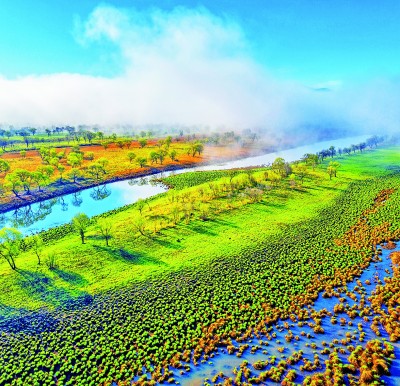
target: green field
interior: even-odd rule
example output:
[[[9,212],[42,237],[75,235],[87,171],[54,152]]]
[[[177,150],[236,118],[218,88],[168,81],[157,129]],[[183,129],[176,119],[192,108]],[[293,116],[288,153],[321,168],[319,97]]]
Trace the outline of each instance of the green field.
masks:
[[[200,264],[222,257],[233,256],[257,249],[269,236],[284,232],[286,226],[315,217],[319,210],[329,205],[355,181],[385,175],[398,170],[400,163],[398,148],[389,148],[337,158],[341,164],[337,178],[330,179],[325,170],[329,160],[312,171],[303,184],[294,189],[289,188],[286,182],[264,193],[261,202],[247,203],[235,209],[222,211],[207,221],[193,218],[188,225],[182,219],[176,225],[166,222],[166,226],[154,234],[152,218],[165,215],[165,207],[171,207],[167,193],[150,200],[143,210],[143,215],[146,220],[149,236],[145,238],[133,230],[132,223],[141,216],[134,205],[110,217],[114,224],[110,246],[106,247],[95,226],[88,229],[86,244],[82,245],[78,233],[71,233],[57,241],[50,239],[43,253],[42,265],[38,267],[36,255],[31,250],[18,256],[17,263],[20,272],[13,272],[4,260],[0,260],[0,303],[8,307],[34,309],[44,306],[55,306],[64,300],[86,293],[92,294],[124,285],[130,282],[141,281],[153,276]],[[227,174],[222,172],[201,172],[177,175],[168,179],[169,184],[176,183],[182,192],[186,183],[189,190],[209,180],[219,180]],[[50,253],[56,254],[58,270],[49,270],[43,262]],[[221,209],[228,200],[224,197],[211,203]],[[36,291],[35,285],[39,286],[40,292]]]
[[[18,270],[13,272],[4,260],[0,267],[1,302],[4,307],[3,316],[14,314],[17,309],[36,310],[46,307],[37,313],[14,319],[9,318],[0,341],[0,384],[71,385],[128,384],[137,376],[136,384],[176,383],[172,369],[180,369],[181,374],[191,369],[190,364],[205,363],[221,345],[241,356],[237,343],[253,337],[267,336],[278,319],[290,318],[301,326],[308,320],[315,333],[322,334],[321,321],[328,314],[310,309],[310,316],[303,311],[323,292],[328,298],[335,291],[346,291],[346,283],[354,279],[379,255],[375,245],[400,238],[399,148],[391,147],[333,159],[341,164],[336,177],[330,178],[326,170],[331,158],[314,170],[310,167],[304,180],[288,178],[272,182],[272,173],[263,169],[242,171],[233,176],[229,173],[188,174],[169,178],[168,184],[180,188],[96,218],[86,233],[86,243],[82,244],[79,235],[67,226],[43,234],[46,245],[42,260],[48,255],[56,256],[57,268],[49,269],[44,263],[39,266],[32,249],[22,253],[16,261]],[[383,292],[370,298],[371,306],[336,310],[333,314],[347,313],[352,317],[372,317],[382,324],[393,342],[399,339],[395,308],[399,276],[382,283]],[[357,378],[379,379],[394,358],[393,347],[382,341],[368,340],[368,351],[359,345],[356,349],[363,359],[351,359],[357,366],[345,368]],[[245,360],[236,376],[237,384],[254,384],[267,377],[280,383],[285,372],[288,382],[294,374],[288,371],[285,351],[278,365],[270,367],[267,373],[251,375]],[[111,220],[114,225],[109,247],[98,233],[95,222]],[[343,367],[338,357],[330,356],[334,382],[344,383]],[[350,343],[345,349],[332,341],[329,346],[339,354],[356,350]],[[302,383],[307,385],[322,384],[309,378]],[[276,359],[269,357],[271,366]],[[152,380],[143,374],[149,372]],[[313,371],[323,368],[316,365]]]

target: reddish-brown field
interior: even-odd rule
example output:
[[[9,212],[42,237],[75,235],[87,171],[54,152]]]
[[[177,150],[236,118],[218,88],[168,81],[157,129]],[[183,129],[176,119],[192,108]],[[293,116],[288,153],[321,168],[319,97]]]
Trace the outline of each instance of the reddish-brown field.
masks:
[[[142,149],[137,141],[133,141],[128,149],[125,145],[121,150],[115,143],[110,144],[106,150],[102,145],[84,145],[79,148],[84,152],[84,156],[88,152],[94,152],[94,160],[89,160],[85,159],[79,168],[84,175],[87,167],[101,158],[105,158],[109,161],[106,167],[107,174],[104,177],[104,181],[130,177],[148,172],[152,168],[162,169],[173,165],[177,167],[182,166],[182,167],[202,163],[208,163],[227,159],[242,158],[250,155],[256,150],[251,147],[227,146],[205,146],[203,152],[199,155],[187,154],[188,143],[181,141],[173,141],[170,146],[169,151],[175,150],[177,155],[174,161],[167,155],[162,164],[158,163],[151,163],[149,155],[154,151],[158,151],[157,140],[149,140],[145,147]],[[12,152],[3,154],[1,158],[9,162],[10,168],[9,173],[17,169],[24,169],[31,172],[35,171],[44,164],[37,150],[30,150],[26,152],[26,156],[22,157],[19,152]],[[62,181],[66,182],[68,173],[72,168],[67,162],[67,157],[71,151],[71,147],[66,147],[62,148],[56,148],[57,152],[66,151],[66,157],[59,161],[65,168],[62,175],[63,180],[60,180],[61,176],[57,169],[51,178],[51,182]],[[0,203],[8,203],[16,198],[12,192],[6,189],[5,194],[0,198]],[[136,160],[139,158],[146,158],[147,162],[145,167],[140,167]],[[128,152],[134,152],[136,156],[134,161],[130,162],[128,156]],[[0,184],[5,184],[5,179],[6,173],[0,174]],[[35,197],[27,197],[29,201],[33,201]],[[57,189],[62,189],[62,184],[58,184]],[[90,181],[86,180],[83,185],[87,184]],[[55,186],[50,186],[54,192]]]

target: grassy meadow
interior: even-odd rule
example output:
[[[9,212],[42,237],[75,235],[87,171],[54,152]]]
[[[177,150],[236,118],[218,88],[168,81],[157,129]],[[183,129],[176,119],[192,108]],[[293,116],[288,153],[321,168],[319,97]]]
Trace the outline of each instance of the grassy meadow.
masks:
[[[78,233],[72,232],[59,240],[49,242],[42,252],[42,264],[38,266],[36,254],[31,250],[20,255],[17,260],[17,266],[24,273],[11,271],[5,260],[0,260],[0,284],[3,289],[0,295],[0,303],[9,307],[35,309],[45,306],[55,306],[64,300],[85,293],[93,294],[97,292],[123,286],[130,282],[145,280],[151,276],[207,263],[211,260],[241,254],[258,248],[272,235],[283,233],[287,226],[315,217],[321,209],[331,204],[333,200],[345,191],[351,182],[384,175],[397,170],[400,159],[398,148],[376,150],[339,158],[341,164],[337,178],[330,179],[325,170],[329,160],[309,173],[302,183],[291,189],[286,180],[268,190],[255,202],[246,197],[233,198],[223,192],[220,197],[206,196],[203,203],[210,214],[209,218],[202,220],[197,189],[210,190],[208,182],[197,184],[196,175],[204,176],[199,180],[209,177],[212,181],[227,182],[227,172],[201,172],[177,175],[166,180],[171,185],[175,179],[181,185],[178,191],[174,189],[147,201],[140,213],[137,205],[132,205],[128,208],[106,217],[113,223],[111,243],[107,247],[94,223],[88,230],[86,243],[82,244]],[[58,268],[50,271],[45,263],[47,255],[56,255]],[[185,203],[176,204],[172,198],[192,193],[193,197],[185,197]],[[30,280],[46,290],[45,296],[29,284]],[[174,222],[172,209],[180,206],[179,218]],[[183,214],[186,204],[192,214],[188,222]],[[239,170],[233,180],[248,177],[247,173]],[[138,230],[138,221],[144,224],[145,237]],[[263,172],[258,170],[253,172],[263,180]],[[184,189],[185,183],[190,187]]]
[[[40,265],[29,238],[25,240],[25,251],[16,258],[17,271],[13,271],[4,259],[0,261],[1,315],[4,321],[0,344],[0,384],[129,385],[180,384],[195,367],[209,363],[220,351],[240,358],[262,350],[267,359],[250,364],[245,358],[230,376],[220,372],[198,384],[233,385],[263,384],[267,381],[291,386],[299,380],[304,385],[335,384],[379,384],[382,376],[388,376],[395,355],[394,346],[400,335],[396,321],[400,288],[397,254],[392,256],[393,265],[386,269],[387,278],[376,280],[376,290],[367,297],[365,286],[371,285],[370,279],[361,282],[351,291],[346,287],[373,264],[381,261],[378,243],[391,249],[400,236],[399,147],[391,147],[326,159],[314,168],[292,165],[292,175],[280,177],[274,167],[231,171],[189,173],[168,177],[166,182],[171,188],[168,192],[94,218],[86,230],[84,245],[78,232],[68,225],[42,233],[45,246],[40,251]],[[321,293],[323,298],[339,298],[333,310],[312,308]],[[109,246],[97,227],[107,222],[112,225]],[[340,334],[344,325],[348,331],[340,341],[334,333]],[[20,310],[37,310],[10,318]],[[313,348],[305,359],[303,351],[309,347]],[[354,304],[347,304],[344,295],[348,296]],[[278,348],[271,355],[269,345]],[[331,162],[337,162],[333,174]]]

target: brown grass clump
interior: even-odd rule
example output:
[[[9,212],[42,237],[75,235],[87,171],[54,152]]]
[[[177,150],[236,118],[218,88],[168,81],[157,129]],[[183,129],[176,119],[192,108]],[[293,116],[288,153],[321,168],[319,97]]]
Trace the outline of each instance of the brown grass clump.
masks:
[[[400,251],[394,251],[396,252],[392,252],[389,256],[391,259],[393,264],[398,265],[400,264]]]
[[[391,250],[396,248],[396,243],[395,243],[391,240],[390,240],[384,245],[382,245],[382,249],[384,249]]]

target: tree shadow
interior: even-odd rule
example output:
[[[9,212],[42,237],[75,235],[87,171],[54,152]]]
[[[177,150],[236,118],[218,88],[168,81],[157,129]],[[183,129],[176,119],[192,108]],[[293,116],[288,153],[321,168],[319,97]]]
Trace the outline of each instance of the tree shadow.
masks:
[[[85,240],[103,241],[104,241],[105,244],[105,239],[103,235],[99,234],[95,234],[93,235],[89,235],[85,236]],[[110,236],[109,241],[111,238]]]
[[[33,298],[58,307],[66,302],[73,302],[77,296],[88,295],[86,292],[78,290],[69,291],[64,288],[58,287],[54,284],[54,280],[47,276],[43,273],[36,271],[35,272],[31,271],[18,269],[19,277],[17,281],[20,286],[24,289],[29,296]]]
[[[94,248],[100,251],[105,252],[110,255],[114,258],[137,263],[140,257],[140,255],[131,253],[124,249],[107,246],[94,245]]]
[[[224,220],[216,218],[216,219],[213,220],[213,222],[221,225],[227,226],[233,228],[240,228],[237,225],[231,222]]]
[[[276,208],[281,209],[286,207],[286,204],[281,203],[269,202],[271,203],[267,203],[267,206]]]
[[[181,249],[182,248],[178,245],[177,245],[170,241],[161,239],[153,236],[151,239],[152,241],[161,246],[172,249],[177,250]],[[178,240],[177,238],[177,242],[180,242],[179,238]]]
[[[27,309],[22,308],[18,308],[10,306],[0,303],[0,331],[7,327],[8,322],[9,324],[10,318],[18,317],[22,314],[29,312]]]
[[[23,269],[17,269],[17,272],[21,275],[20,278],[19,283],[22,287],[27,289],[31,292],[39,291],[40,292],[52,285],[53,281],[52,279],[40,272],[34,272]]]
[[[294,187],[292,191],[298,193],[302,194],[306,194],[311,195],[312,193],[307,189],[309,188],[296,187],[295,189]]]
[[[385,167],[386,169],[386,170],[396,173],[400,172],[400,167],[396,165],[390,165]]]
[[[53,272],[61,279],[76,286],[83,286],[87,284],[88,282],[87,280],[77,273],[59,269],[54,269]]]
[[[115,251],[120,255],[121,259],[122,258],[129,261],[134,261],[139,259],[139,256],[131,253],[127,251],[124,249],[121,248]]]
[[[96,245],[93,247],[99,251],[105,252],[111,256],[116,259],[125,261],[133,263],[137,265],[145,265],[149,264],[160,265],[166,265],[166,263],[160,259],[153,257],[141,252],[139,253],[137,252],[133,253],[125,249],[121,248],[108,247]]]
[[[22,308],[16,308],[0,304],[0,332],[11,333],[17,333],[22,332],[30,334],[31,333],[40,333],[45,330],[51,330],[57,323],[57,321],[50,312],[46,310],[32,311]]]
[[[325,190],[336,191],[339,189],[335,187],[333,187],[325,186],[324,188]]]
[[[267,206],[269,205],[269,201],[265,199],[262,200],[255,203],[258,205],[263,206]]]
[[[289,196],[287,192],[280,192],[274,191],[276,192],[271,192],[270,196],[272,197],[279,198],[286,200],[290,197]]]
[[[307,191],[311,191],[315,190],[319,191],[323,190],[323,187],[320,185],[314,185],[312,186],[307,186]]]
[[[188,229],[193,231],[197,233],[204,234],[210,236],[218,236],[218,234],[214,232],[211,231],[204,226],[203,226],[196,224],[190,224],[186,226]],[[215,221],[214,219],[213,221]]]

